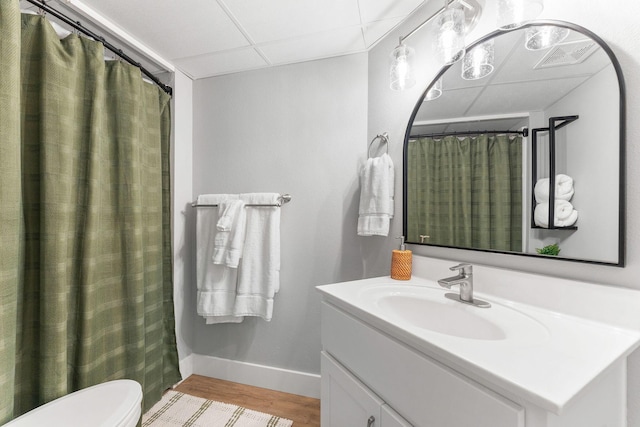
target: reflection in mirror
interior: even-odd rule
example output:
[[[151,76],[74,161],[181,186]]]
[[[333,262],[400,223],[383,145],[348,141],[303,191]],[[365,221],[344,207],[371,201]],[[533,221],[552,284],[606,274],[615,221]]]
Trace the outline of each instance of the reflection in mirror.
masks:
[[[496,31],[468,47],[466,52],[477,55],[444,68],[426,90],[413,112],[407,128],[404,157],[404,233],[410,243],[530,255],[622,266],[624,262],[624,86],[618,61],[606,44],[591,32],[575,25],[561,22],[539,22],[510,31]]]

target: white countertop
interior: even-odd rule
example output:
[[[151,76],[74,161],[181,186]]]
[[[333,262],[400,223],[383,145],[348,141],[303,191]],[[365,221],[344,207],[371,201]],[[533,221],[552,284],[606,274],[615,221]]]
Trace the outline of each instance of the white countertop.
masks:
[[[546,410],[558,414],[587,386],[616,362],[627,356],[640,345],[640,330],[549,309],[510,300],[476,290],[474,297],[489,301],[494,307],[479,310],[492,310],[496,313],[507,310],[514,310],[535,320],[542,328],[523,329],[522,337],[518,335],[517,325],[504,325],[509,331],[510,338],[499,340],[470,339],[436,332],[416,326],[382,310],[368,298],[363,298],[363,292],[382,285],[394,285],[399,290],[420,286],[429,287],[445,293],[451,291],[441,288],[435,281],[415,277],[408,281],[396,281],[388,277],[374,278],[319,286],[323,299],[411,347],[477,381],[506,394],[511,393]]]

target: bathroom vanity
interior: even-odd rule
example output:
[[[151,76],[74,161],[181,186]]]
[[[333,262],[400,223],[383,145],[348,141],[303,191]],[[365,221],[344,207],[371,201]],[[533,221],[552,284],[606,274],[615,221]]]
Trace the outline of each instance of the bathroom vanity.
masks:
[[[417,257],[413,267],[418,276],[402,282],[385,277],[319,286],[322,297],[322,426],[345,427],[431,426],[444,427],[616,427],[626,426],[626,358],[640,344],[640,292],[474,265],[477,296],[492,303],[490,308],[479,308],[444,298],[445,291],[433,279],[446,275],[454,262]]]

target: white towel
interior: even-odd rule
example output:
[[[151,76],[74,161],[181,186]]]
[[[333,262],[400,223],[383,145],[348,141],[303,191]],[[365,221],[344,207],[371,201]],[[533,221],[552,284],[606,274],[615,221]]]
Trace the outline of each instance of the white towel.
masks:
[[[280,283],[280,208],[276,206],[247,207],[245,239],[243,255],[238,270],[238,280],[233,310],[231,314],[236,318],[244,316],[258,316],[267,321],[271,320],[273,312],[274,296],[279,291]],[[249,193],[240,195],[240,199],[247,204],[274,205],[278,204],[280,195],[276,193]],[[207,318],[207,323],[214,323],[216,318]]]
[[[197,282],[197,314],[206,318],[215,316],[216,322],[228,322],[237,323],[243,321],[242,317],[236,317],[232,315],[235,302],[236,288],[238,273],[236,269],[221,265],[214,264],[212,260],[215,244],[215,237],[217,232],[216,225],[218,221],[218,209],[206,207],[197,208],[196,222],[197,229],[196,242]],[[202,195],[198,197],[198,204],[218,204],[233,197],[237,199],[238,195],[221,195]]]
[[[395,176],[393,163],[390,157],[386,153],[381,156],[374,158],[369,158],[360,173],[361,189],[357,230],[357,234],[363,236],[369,236],[373,235],[388,236],[390,223],[394,213],[394,182]]]
[[[242,254],[244,242],[246,223],[245,205],[243,201],[238,199],[228,199],[220,202],[218,212],[218,222],[216,223],[217,233],[215,237],[214,251],[212,258],[214,264],[223,264],[231,268],[237,268]]]
[[[563,200],[570,201],[574,193],[574,188],[573,179],[567,175],[563,174],[557,174],[555,182],[555,200]],[[535,199],[537,203],[549,203],[549,195],[550,185],[549,178],[542,178],[537,181],[534,190]]]
[[[559,227],[569,227],[575,224],[578,218],[578,213],[570,202],[563,200],[556,200],[554,208],[554,226]],[[541,203],[535,206],[534,217],[535,224],[541,227],[549,227],[549,203]]]

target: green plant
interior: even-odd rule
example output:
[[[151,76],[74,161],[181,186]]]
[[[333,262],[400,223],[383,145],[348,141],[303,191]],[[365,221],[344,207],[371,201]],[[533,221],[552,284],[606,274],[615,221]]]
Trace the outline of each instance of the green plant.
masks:
[[[536,250],[539,254],[546,255],[556,256],[560,253],[560,249],[557,243],[556,243],[549,245],[545,246],[542,248],[536,248]]]

